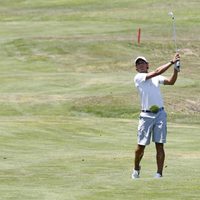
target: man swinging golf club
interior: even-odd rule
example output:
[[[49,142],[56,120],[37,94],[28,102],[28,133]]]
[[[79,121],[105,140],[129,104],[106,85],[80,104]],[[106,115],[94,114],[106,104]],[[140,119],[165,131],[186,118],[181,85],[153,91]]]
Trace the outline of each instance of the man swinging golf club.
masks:
[[[135,59],[135,64],[137,73],[134,78],[134,82],[137,89],[139,93],[141,102],[141,111],[139,119],[138,132],[138,143],[137,147],[135,151],[135,157],[134,166],[132,174],[132,179],[140,178],[140,163],[142,158],[144,154],[145,147],[150,144],[151,136],[154,143],[155,141],[156,153],[157,167],[157,171],[154,178],[161,178],[163,174],[163,169],[165,157],[164,144],[166,141],[167,128],[166,121],[166,113],[164,109],[163,101],[159,86],[159,84],[170,85],[174,85],[177,79],[178,73],[181,69],[176,67],[176,63],[180,61],[180,57],[178,53],[176,53],[171,61],[159,67],[155,70],[150,72],[148,71],[149,67],[149,63],[145,57],[140,56]],[[172,75],[168,78],[161,75],[172,66],[174,64],[174,69]]]

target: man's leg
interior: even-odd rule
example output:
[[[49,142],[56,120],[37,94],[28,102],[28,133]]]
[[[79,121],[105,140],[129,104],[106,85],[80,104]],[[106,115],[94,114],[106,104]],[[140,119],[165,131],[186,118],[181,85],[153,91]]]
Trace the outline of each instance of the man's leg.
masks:
[[[140,163],[142,158],[144,154],[144,152],[145,146],[141,145],[138,144],[138,145],[135,151],[135,156],[134,169],[136,170],[140,170]]]
[[[157,173],[158,173],[162,176],[163,169],[165,157],[164,144],[160,143],[155,143],[156,147],[156,152],[157,152],[156,156],[157,162]]]
[[[135,151],[135,158],[134,163],[134,167],[131,177],[132,175],[132,179],[136,179],[140,177],[139,174],[140,176],[140,162],[144,154],[144,152],[145,146],[139,145],[137,145],[137,147]]]

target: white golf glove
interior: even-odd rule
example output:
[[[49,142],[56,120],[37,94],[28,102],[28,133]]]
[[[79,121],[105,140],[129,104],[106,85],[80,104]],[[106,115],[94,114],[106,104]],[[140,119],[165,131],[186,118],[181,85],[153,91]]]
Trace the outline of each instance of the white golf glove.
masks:
[[[180,63],[180,61],[177,61],[174,65],[174,69],[178,72],[180,72],[180,66],[181,68]]]

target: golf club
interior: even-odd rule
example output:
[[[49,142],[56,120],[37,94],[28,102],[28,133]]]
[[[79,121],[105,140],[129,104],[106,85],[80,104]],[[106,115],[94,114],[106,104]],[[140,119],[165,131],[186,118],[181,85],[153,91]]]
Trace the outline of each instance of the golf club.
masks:
[[[169,17],[170,15],[172,19],[173,31],[173,38],[175,46],[175,51],[178,52],[177,44],[176,33],[176,32],[175,17],[172,11],[168,13],[169,15]],[[180,61],[177,61],[175,64],[175,69],[178,71],[180,71]]]

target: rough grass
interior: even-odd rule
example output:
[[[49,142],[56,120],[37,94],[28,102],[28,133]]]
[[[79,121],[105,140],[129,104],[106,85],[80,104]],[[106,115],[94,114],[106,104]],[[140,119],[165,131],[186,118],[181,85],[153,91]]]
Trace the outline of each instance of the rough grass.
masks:
[[[200,71],[199,62],[199,3],[195,1],[170,1],[166,2],[155,0],[144,1],[118,0],[114,1],[80,0],[64,0],[40,1],[18,0],[12,1],[0,1],[0,71],[0,152],[1,168],[0,199],[17,199],[21,200],[34,199],[59,199],[63,200],[106,199],[174,199],[179,200],[199,198],[199,150],[200,88],[199,75]],[[173,8],[176,15],[178,47],[180,48],[182,69],[175,86],[162,88],[166,109],[168,113],[168,142],[166,146],[166,160],[163,180],[156,180],[152,178],[155,172],[155,153],[154,146],[150,145],[147,149],[142,164],[142,179],[133,182],[129,177],[132,169],[134,147],[136,143],[136,134],[139,109],[139,99],[133,84],[133,77],[136,73],[132,63],[133,58],[139,55],[145,55],[150,62],[150,69],[154,69],[158,66],[170,60],[174,51],[171,20],[167,14]],[[137,31],[140,26],[142,30],[141,44],[137,45]],[[169,71],[165,76],[170,76],[173,70]]]

